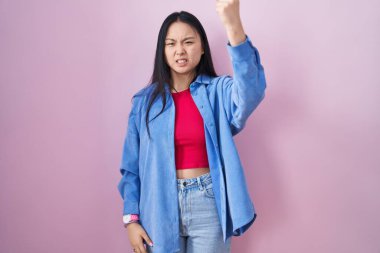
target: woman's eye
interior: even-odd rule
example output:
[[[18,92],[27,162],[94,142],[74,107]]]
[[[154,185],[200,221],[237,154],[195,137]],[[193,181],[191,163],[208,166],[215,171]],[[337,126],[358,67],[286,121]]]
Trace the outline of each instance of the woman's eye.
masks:
[[[192,44],[194,42],[189,41],[185,43],[189,44]]]

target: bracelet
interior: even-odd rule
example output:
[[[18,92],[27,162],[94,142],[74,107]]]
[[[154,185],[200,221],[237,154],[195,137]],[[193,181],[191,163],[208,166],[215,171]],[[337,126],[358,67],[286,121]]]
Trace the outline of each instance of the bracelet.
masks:
[[[123,223],[126,224],[127,224],[134,221],[139,221],[139,215],[137,214],[126,214],[128,215],[124,215],[123,218]]]

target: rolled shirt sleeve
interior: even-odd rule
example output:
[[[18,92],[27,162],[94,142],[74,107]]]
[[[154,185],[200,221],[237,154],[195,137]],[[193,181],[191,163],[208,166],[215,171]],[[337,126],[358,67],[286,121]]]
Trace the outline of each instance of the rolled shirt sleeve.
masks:
[[[253,46],[249,36],[247,34],[244,42],[232,47],[228,41],[227,48],[232,63],[233,71],[233,77],[226,75],[222,81],[223,85],[223,104],[229,121],[232,134],[235,135],[241,131],[244,127],[248,118],[263,99],[265,95],[266,81],[263,67],[260,60],[260,56],[257,48]]]

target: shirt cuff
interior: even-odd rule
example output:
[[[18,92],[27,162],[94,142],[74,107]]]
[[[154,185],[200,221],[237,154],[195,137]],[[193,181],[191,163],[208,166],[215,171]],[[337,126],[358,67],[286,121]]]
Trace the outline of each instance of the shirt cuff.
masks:
[[[246,60],[250,58],[251,58],[253,54],[255,57],[255,62],[257,65],[261,64],[260,62],[260,58],[256,47],[254,46],[253,45],[251,39],[246,33],[246,37],[244,41],[237,45],[233,46],[232,47],[229,41],[228,41],[227,45],[227,49],[229,54],[232,61],[239,61]]]

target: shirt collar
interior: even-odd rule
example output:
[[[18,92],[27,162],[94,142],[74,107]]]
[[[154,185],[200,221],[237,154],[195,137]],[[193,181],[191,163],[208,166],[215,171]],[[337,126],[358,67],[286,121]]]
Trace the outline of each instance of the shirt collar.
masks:
[[[199,74],[195,80],[194,82],[196,83],[205,84],[209,84],[211,80],[211,77],[209,75],[205,74]]]
[[[199,74],[196,78],[193,83],[196,85],[201,84],[209,84],[211,81],[211,77],[209,75],[205,74]],[[165,88],[167,92],[170,92],[169,85],[165,85]]]

